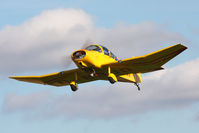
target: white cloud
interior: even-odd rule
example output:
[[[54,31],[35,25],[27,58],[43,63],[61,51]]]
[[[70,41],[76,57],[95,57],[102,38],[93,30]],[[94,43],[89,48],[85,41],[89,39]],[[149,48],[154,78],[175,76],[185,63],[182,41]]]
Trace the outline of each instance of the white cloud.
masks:
[[[18,26],[8,26],[3,29],[0,33],[0,59],[3,63],[0,67],[0,72],[19,72],[25,70],[33,70],[39,68],[49,68],[55,67],[60,65],[61,59],[67,55],[70,55],[77,47],[79,48],[85,40],[90,32],[92,28],[92,20],[90,16],[85,13],[81,10],[71,9],[59,9],[53,10],[45,11],[38,16],[34,17],[31,19]]]
[[[141,85],[142,89],[140,92],[136,90],[138,89],[132,84],[122,83],[118,83],[114,85],[91,86],[86,88],[80,88],[80,90],[73,94],[68,96],[64,94],[59,96],[48,95],[44,95],[44,97],[37,100],[37,97],[42,97],[44,92],[36,94],[22,95],[15,94],[5,96],[4,103],[3,107],[5,112],[14,112],[18,111],[25,110],[28,115],[30,115],[30,112],[36,115],[49,118],[56,117],[72,118],[76,119],[80,118],[101,119],[107,119],[123,117],[131,115],[141,114],[145,113],[149,111],[158,110],[183,109],[195,103],[199,102],[199,93],[198,88],[199,70],[198,72],[199,64],[199,57],[198,59],[176,66],[176,67],[161,71],[152,73],[144,77],[144,83]],[[35,102],[31,101],[38,101],[40,106],[35,106]]]
[[[17,97],[19,96],[13,93],[14,94],[7,94],[5,97],[5,105],[9,105],[7,106],[6,107],[4,111],[8,111],[8,112],[13,110],[21,112],[19,111],[30,111],[35,109],[36,108],[40,108],[43,103],[46,103],[47,98],[49,98],[50,94],[51,93],[44,91],[46,92],[42,91],[44,92],[37,92],[29,95],[25,95],[21,97]]]
[[[180,34],[167,31],[167,30],[160,26],[152,22],[141,22],[143,23],[129,25],[125,24],[119,24],[112,28],[108,29],[97,29],[98,34],[94,34],[94,37],[97,42],[100,42],[110,48],[117,52],[118,53],[120,57],[125,58],[133,56],[136,56],[149,53],[155,50],[162,48],[167,44],[171,45],[177,43],[184,43],[188,41]]]
[[[170,32],[154,23],[150,22],[145,22],[138,24],[133,24],[129,25],[123,24],[116,25],[115,27],[109,28],[96,27],[93,23],[92,16],[88,15],[84,11],[75,9],[58,9],[54,10],[50,10],[42,12],[40,15],[34,17],[20,25],[16,26],[7,26],[3,28],[0,32],[0,61],[1,59],[0,72],[8,74],[7,73],[11,74],[19,72],[37,70],[45,70],[57,68],[62,68],[62,60],[65,56],[69,56],[73,51],[79,49],[83,45],[86,40],[90,39],[94,42],[99,43],[106,46],[115,52],[121,58],[138,55],[145,54],[164,47],[163,45],[168,43],[171,45],[177,43],[182,43],[187,41],[181,34]]]

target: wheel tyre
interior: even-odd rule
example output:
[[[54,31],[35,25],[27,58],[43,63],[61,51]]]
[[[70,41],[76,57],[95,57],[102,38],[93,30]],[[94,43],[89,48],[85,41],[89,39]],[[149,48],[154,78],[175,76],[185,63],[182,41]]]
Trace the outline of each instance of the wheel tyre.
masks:
[[[109,82],[112,84],[114,84],[116,82],[112,77],[108,77]]]
[[[72,91],[77,91],[79,89],[74,85],[70,85]]]

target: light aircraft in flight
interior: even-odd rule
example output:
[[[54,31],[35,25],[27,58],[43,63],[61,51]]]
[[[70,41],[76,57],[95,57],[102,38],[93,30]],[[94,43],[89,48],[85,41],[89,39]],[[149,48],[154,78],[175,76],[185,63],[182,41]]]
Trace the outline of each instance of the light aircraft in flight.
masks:
[[[180,43],[157,51],[143,56],[133,57],[121,60],[116,57],[110,50],[105,47],[101,45],[94,44],[89,46],[84,49],[78,50],[73,53],[71,57],[74,62],[78,68],[74,69],[45,75],[37,76],[14,76],[10,78],[22,81],[47,85],[57,86],[61,86],[70,85],[72,91],[78,90],[78,84],[84,83],[97,80],[107,80],[113,84],[118,81],[119,82],[127,82],[134,83],[140,91],[139,83],[143,82],[141,78],[141,73],[151,72],[163,69],[162,65],[163,65],[176,56],[186,49],[188,48],[182,45]]]

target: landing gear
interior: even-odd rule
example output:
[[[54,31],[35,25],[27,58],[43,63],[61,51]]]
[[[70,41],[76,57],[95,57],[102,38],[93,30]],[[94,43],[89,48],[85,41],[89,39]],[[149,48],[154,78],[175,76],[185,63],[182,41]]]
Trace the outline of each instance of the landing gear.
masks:
[[[116,76],[114,75],[116,74],[111,73],[111,70],[109,66],[108,69],[108,79],[111,84],[113,84],[118,81]]]
[[[112,84],[114,84],[116,82],[112,77],[108,77],[109,82]]]
[[[78,90],[78,86],[76,82],[72,81],[70,84],[71,90],[73,91],[77,91]]]
[[[137,87],[140,92],[140,88],[138,83],[134,83]]]
[[[72,91],[77,91],[78,90],[78,86],[77,81],[78,80],[77,76],[77,72],[75,72],[74,77],[74,81],[72,81],[70,82],[70,86]]]

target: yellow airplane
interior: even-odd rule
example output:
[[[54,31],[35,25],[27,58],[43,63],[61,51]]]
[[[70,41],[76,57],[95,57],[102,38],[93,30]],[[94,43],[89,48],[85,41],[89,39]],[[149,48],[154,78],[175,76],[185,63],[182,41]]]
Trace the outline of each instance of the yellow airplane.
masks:
[[[110,50],[105,47],[101,45],[94,44],[89,46],[84,49],[78,50],[73,53],[71,57],[74,62],[78,68],[66,71],[63,71],[55,73],[39,76],[14,76],[10,78],[22,81],[47,85],[58,86],[70,85],[72,91],[78,90],[78,84],[98,80],[109,80],[112,84],[118,81],[121,82],[127,82],[134,83],[140,91],[139,83],[143,82],[141,78],[141,73],[145,73],[163,69],[162,65],[163,65],[186,49],[188,48],[180,44],[177,44],[160,50],[143,56],[129,58],[127,59],[119,60]]]

